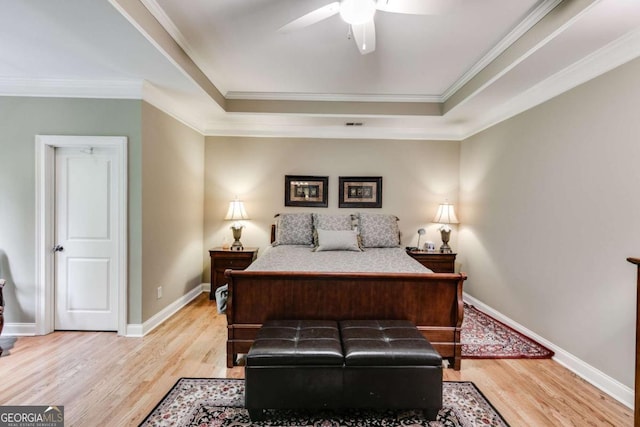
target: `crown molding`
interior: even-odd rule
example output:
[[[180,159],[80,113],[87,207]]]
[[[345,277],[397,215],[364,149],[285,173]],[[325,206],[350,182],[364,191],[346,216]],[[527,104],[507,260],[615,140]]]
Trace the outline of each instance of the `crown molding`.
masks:
[[[184,125],[201,134],[204,135],[204,131],[196,112],[191,108],[183,104],[178,104],[172,96],[161,89],[145,81],[143,87],[143,100]]]
[[[428,95],[392,94],[388,95],[382,94],[332,94],[310,93],[294,93],[272,92],[249,92],[231,91],[226,93],[225,97],[228,99],[249,100],[288,101],[313,101],[346,102],[379,102],[434,103],[440,103],[444,101],[443,97],[438,95]]]
[[[261,138],[306,138],[329,139],[357,139],[380,140],[439,140],[460,141],[459,129],[454,126],[445,124],[426,127],[422,128],[396,127],[361,126],[356,127],[352,126],[337,125],[323,126],[287,124],[278,125],[260,124],[229,123],[225,121],[208,122],[204,135],[210,136],[256,137]]]
[[[612,42],[528,89],[520,93],[515,97],[466,125],[461,139],[468,138],[503,121],[545,102],[559,95],[610,71],[630,61],[640,57],[640,29],[629,33]]]
[[[219,79],[215,77],[215,73],[207,66],[207,62],[201,57],[188,41],[187,39],[170,18],[156,0],[140,0],[140,3],[146,8],[174,40],[184,51],[187,55],[217,89],[221,94],[225,94],[225,89],[220,83]]]
[[[512,30],[497,44],[444,92],[441,96],[443,103],[447,100],[478,74],[482,70],[513,44],[517,40],[528,31],[553,9],[563,0],[545,0],[532,10],[532,12]]]
[[[0,77],[0,96],[7,96],[52,97],[79,98],[135,99],[142,99],[142,82],[131,80],[83,80],[61,79],[19,78]]]

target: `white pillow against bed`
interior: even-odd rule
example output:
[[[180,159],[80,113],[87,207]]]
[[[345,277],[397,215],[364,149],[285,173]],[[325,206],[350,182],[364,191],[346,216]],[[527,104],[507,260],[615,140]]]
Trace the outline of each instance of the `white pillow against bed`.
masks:
[[[349,214],[330,214],[312,213],[313,223],[313,242],[314,246],[318,245],[317,229],[328,230],[353,230],[355,225],[353,215]]]
[[[318,244],[314,251],[318,252],[321,251],[334,251],[338,250],[353,251],[361,251],[358,242],[358,233],[354,230],[327,230],[317,229]]]

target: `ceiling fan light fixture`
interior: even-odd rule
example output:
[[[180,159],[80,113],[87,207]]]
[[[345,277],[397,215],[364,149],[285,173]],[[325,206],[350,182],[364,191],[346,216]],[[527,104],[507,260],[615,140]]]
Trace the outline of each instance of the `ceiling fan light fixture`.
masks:
[[[351,25],[360,25],[371,20],[376,12],[376,0],[342,0],[340,3],[340,17],[346,22]]]

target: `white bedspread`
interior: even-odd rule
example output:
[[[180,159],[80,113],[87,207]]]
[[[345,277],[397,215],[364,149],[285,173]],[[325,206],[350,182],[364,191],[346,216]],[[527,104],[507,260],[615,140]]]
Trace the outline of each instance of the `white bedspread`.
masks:
[[[403,248],[367,248],[364,252],[346,251],[329,251],[313,252],[309,246],[282,245],[280,246],[270,247],[255,261],[246,269],[254,271],[299,271],[322,272],[362,272],[385,273],[431,273],[433,272],[408,255]]]

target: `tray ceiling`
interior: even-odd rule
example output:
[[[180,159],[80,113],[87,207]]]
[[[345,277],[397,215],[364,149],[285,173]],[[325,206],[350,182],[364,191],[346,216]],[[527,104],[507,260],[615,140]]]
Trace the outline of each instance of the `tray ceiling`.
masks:
[[[376,50],[363,56],[348,36],[349,26],[337,15],[307,27],[284,33],[277,30],[286,23],[327,4],[329,0],[112,0],[108,2],[97,0],[0,0],[0,48],[4,55],[0,65],[0,94],[24,96],[62,96],[143,98],[206,135],[227,135],[359,138],[460,139],[530,107],[640,55],[640,3],[633,1],[595,0],[450,0],[450,11],[434,15],[410,15],[378,11],[375,16]],[[362,122],[364,126],[344,126],[353,121]]]

